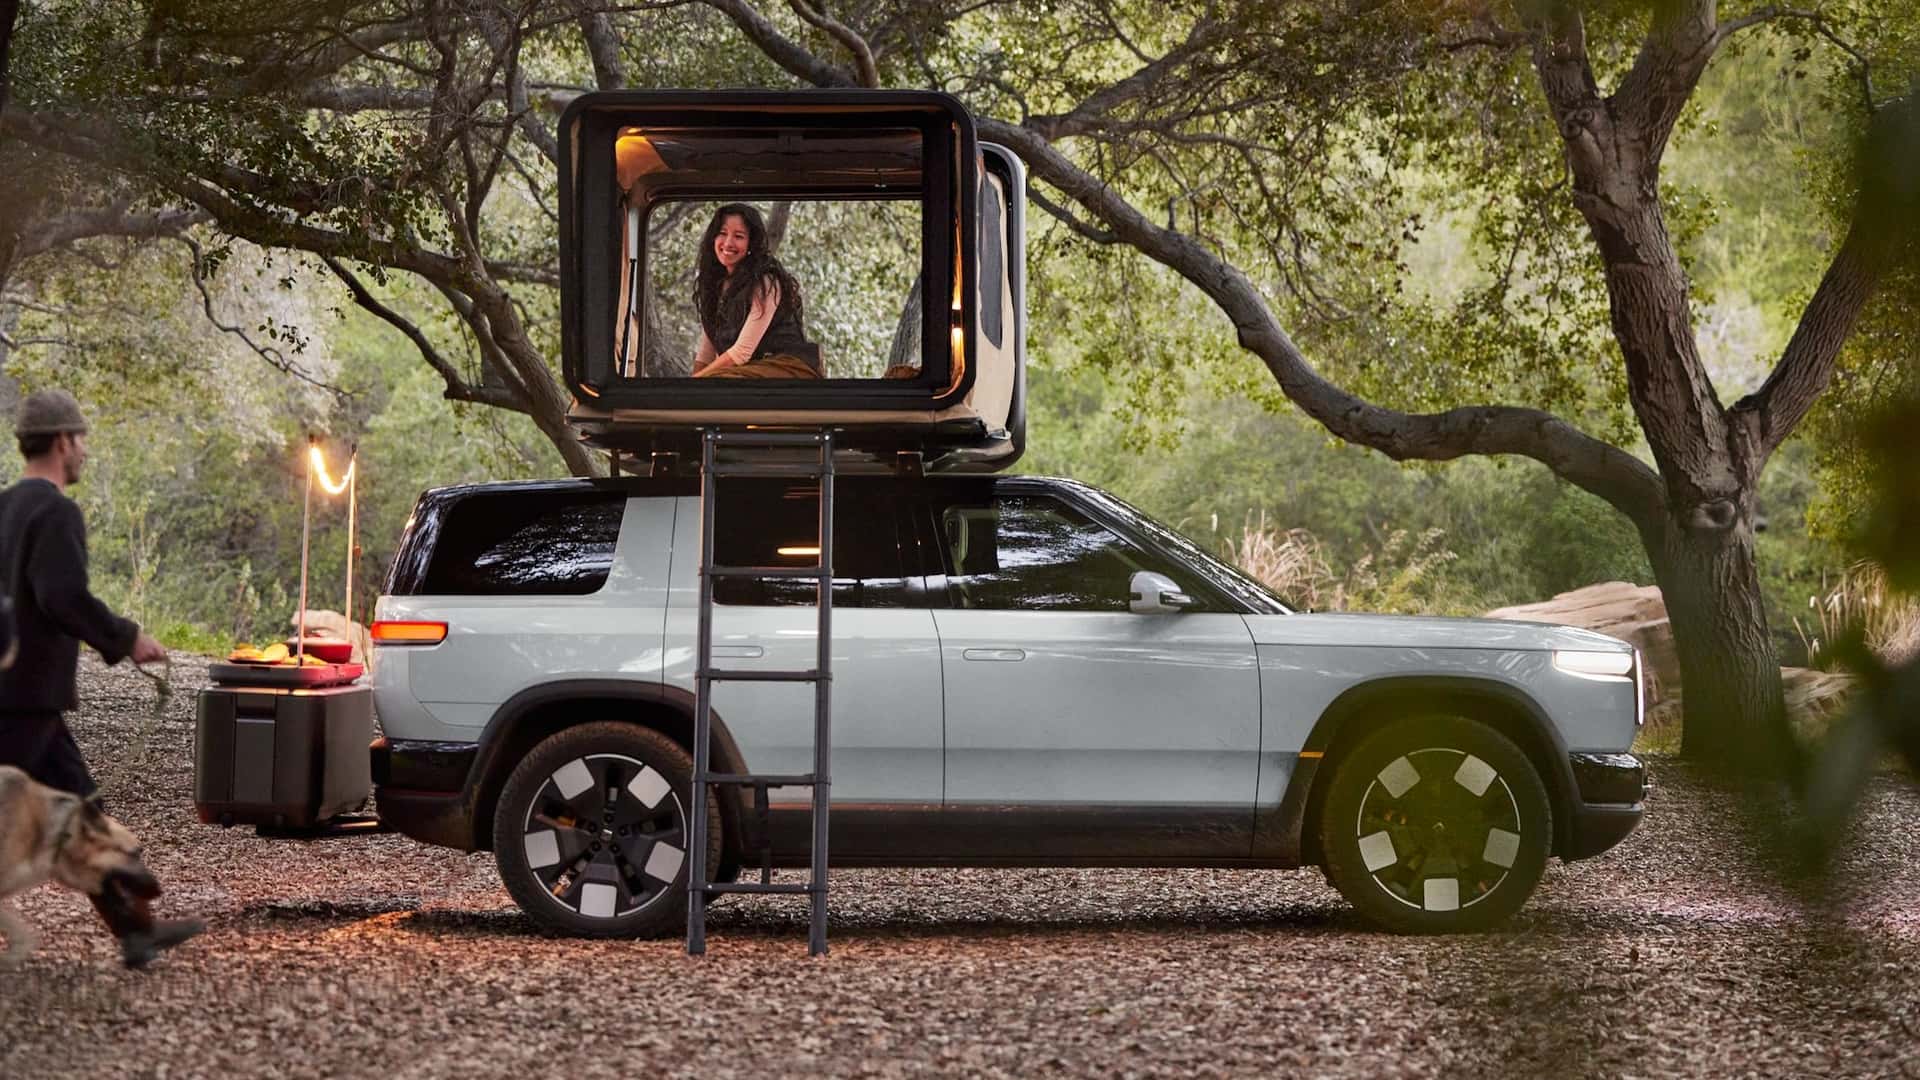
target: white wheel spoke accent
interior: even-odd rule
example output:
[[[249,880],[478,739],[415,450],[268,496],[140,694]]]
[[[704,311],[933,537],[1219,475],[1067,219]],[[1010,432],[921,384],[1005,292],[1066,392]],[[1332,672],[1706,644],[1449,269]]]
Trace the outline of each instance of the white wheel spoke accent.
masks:
[[[1397,758],[1378,774],[1378,780],[1384,786],[1391,798],[1397,799],[1419,782],[1420,774],[1405,755]]]
[[[1477,797],[1483,796],[1490,785],[1497,777],[1497,773],[1489,764],[1474,756],[1468,754],[1454,775],[1454,780]]]
[[[638,799],[650,810],[656,807],[670,789],[670,785],[660,773],[651,767],[643,767],[627,786],[628,792]]]
[[[529,868],[536,870],[555,865],[560,862],[557,834],[551,830],[545,830],[540,832],[527,834],[524,839],[525,847]]]
[[[594,785],[593,776],[584,761],[577,759],[569,762],[553,773],[551,779],[564,799],[571,800]]]
[[[1520,840],[1519,835],[1496,827],[1490,829],[1483,854],[1484,861],[1505,869],[1511,869],[1516,861]]]
[[[655,843],[643,869],[646,875],[660,881],[671,883],[678,873],[684,861],[685,854],[682,850],[665,843]]]
[[[1396,863],[1398,858],[1390,835],[1384,831],[1379,831],[1359,839],[1359,850],[1368,873],[1376,873],[1386,867]]]
[[[1434,878],[1424,881],[1423,908],[1429,911],[1453,911],[1459,909],[1459,890],[1457,878]]]
[[[610,918],[614,916],[617,902],[618,891],[614,886],[601,883],[589,883],[582,887],[581,894],[580,915],[593,918]]]

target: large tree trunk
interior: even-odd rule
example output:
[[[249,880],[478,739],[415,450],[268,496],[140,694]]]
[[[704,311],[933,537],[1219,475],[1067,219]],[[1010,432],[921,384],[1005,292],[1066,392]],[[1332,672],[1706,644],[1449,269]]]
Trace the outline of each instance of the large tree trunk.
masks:
[[[1732,529],[1704,530],[1673,520],[1647,544],[1672,626],[1680,664],[1684,718],[1682,749],[1684,756],[1714,767],[1772,776],[1791,776],[1797,752],[1787,721],[1779,657],[1768,627],[1756,566],[1752,531],[1747,525],[1753,503],[1743,499],[1743,521]]]

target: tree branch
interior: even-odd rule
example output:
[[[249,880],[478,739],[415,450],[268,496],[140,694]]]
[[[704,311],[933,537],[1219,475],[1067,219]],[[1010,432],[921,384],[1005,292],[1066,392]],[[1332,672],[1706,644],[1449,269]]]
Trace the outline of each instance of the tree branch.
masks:
[[[176,236],[193,226],[210,220],[209,215],[198,209],[172,209],[136,214],[122,205],[69,212],[47,220],[25,231],[16,252],[16,257],[22,259],[63,247],[84,239],[106,236],[152,239]]]
[[[707,4],[726,15],[756,47],[775,63],[802,81],[821,87],[854,87],[859,85],[852,75],[820,58],[785,35],[745,0],[702,0]]]
[[[190,236],[180,235],[172,238],[189,249],[191,260],[191,278],[201,298],[203,312],[209,323],[219,330],[237,338],[269,365],[308,384],[332,394],[342,402],[350,402],[354,395],[350,392],[330,384],[310,374],[274,346],[257,343],[242,327],[224,322],[215,313],[213,299],[205,281],[203,248]]]
[[[1060,115],[1035,115],[1025,122],[1027,126],[1051,141],[1085,132],[1122,105],[1164,86],[1177,76],[1176,69],[1194,57],[1213,49],[1229,37],[1231,28],[1210,18],[1203,18],[1196,22],[1185,40],[1162,56],[1138,68],[1132,75],[1111,84],[1091,95],[1067,113]]]
[[[468,384],[456,366],[444,356],[418,326],[376,298],[360,279],[340,261],[330,256],[323,256],[322,261],[346,286],[357,304],[398,330],[413,343],[422,357],[441,377],[445,385],[444,398],[472,402],[524,413],[528,410],[525,403],[508,390],[493,390]]]
[[[985,117],[978,121],[982,137],[1013,148],[1038,176],[1105,223],[1118,238],[1172,269],[1200,288],[1234,323],[1240,344],[1261,358],[1288,398],[1339,438],[1380,451],[1395,459],[1447,460],[1470,454],[1517,454],[1541,461],[1561,476],[1606,500],[1639,523],[1656,521],[1662,502],[1660,479],[1651,468],[1627,452],[1595,438],[1543,410],[1498,406],[1465,407],[1434,414],[1408,414],[1376,406],[1330,383],[1316,371],[1283,330],[1253,284],[1242,273],[1186,235],[1156,225],[1109,186],[1078,167],[1035,131]]]
[[[1068,208],[1052,200],[1036,187],[1029,183],[1026,193],[1029,200],[1039,206],[1051,216],[1065,224],[1077,234],[1090,241],[1108,246],[1122,241],[1118,234],[1091,224]]]
[[[1382,408],[1344,391],[1319,375],[1281,328],[1255,286],[1242,273],[1186,235],[1156,226],[1113,188],[1071,162],[1039,130],[990,118],[977,118],[980,137],[1014,149],[1034,173],[1100,221],[1120,241],[1133,246],[1198,286],[1233,322],[1241,345],[1261,358],[1288,398],[1338,437],[1400,459],[1446,460],[1470,454],[1520,454],[1542,462],[1561,476],[1608,501],[1639,524],[1657,523],[1664,500],[1658,474],[1637,458],[1541,410],[1494,406],[1460,408],[1437,414],[1408,414]],[[704,0],[729,16],[768,57],[797,77],[822,86],[848,86],[847,76],[780,33],[744,0]],[[1577,61],[1585,67],[1584,48]]]
[[[578,23],[594,69],[597,88],[601,90],[619,90],[627,87],[629,78],[615,30],[605,11],[594,9],[589,5],[583,5]]]
[[[1810,24],[1816,33],[1847,55],[1852,60],[1861,86],[1864,105],[1868,115],[1877,112],[1879,105],[1872,77],[1872,66],[1867,56],[1857,47],[1840,36],[1826,17],[1819,11],[1785,8],[1770,5],[1720,25],[1714,44],[1716,48],[1734,34],[1747,28],[1783,20],[1801,21]]]
[[[1813,295],[1781,357],[1761,387],[1735,404],[1732,410],[1735,421],[1751,425],[1763,460],[1788,438],[1830,382],[1840,352],[1860,314],[1881,280],[1885,267],[1884,241],[1875,242],[1862,234],[1879,226],[1854,224]]]
[[[425,277],[459,284],[468,280],[467,268],[450,256],[394,239],[358,237],[309,225],[239,203],[218,187],[150,160],[130,146],[77,132],[73,126],[52,122],[41,116],[13,111],[0,118],[0,133],[23,139],[74,158],[110,169],[147,168],[155,181],[184,200],[204,210],[222,230],[264,247],[285,247],[401,268]]]
[[[807,22],[831,37],[852,55],[855,66],[854,78],[858,85],[869,88],[879,88],[880,79],[872,50],[863,36],[827,13],[817,0],[788,0],[789,6]]]
[[[1614,113],[1647,140],[1649,162],[1659,162],[1672,130],[1722,39],[1716,29],[1716,0],[1667,0],[1652,6],[1651,25],[1632,66],[1608,101]]]
[[[1592,177],[1602,170],[1606,157],[1604,146],[1613,139],[1611,118],[1599,91],[1589,58],[1582,15],[1570,6],[1552,7],[1544,19],[1534,27],[1533,63],[1568,156],[1569,170],[1577,177]]]

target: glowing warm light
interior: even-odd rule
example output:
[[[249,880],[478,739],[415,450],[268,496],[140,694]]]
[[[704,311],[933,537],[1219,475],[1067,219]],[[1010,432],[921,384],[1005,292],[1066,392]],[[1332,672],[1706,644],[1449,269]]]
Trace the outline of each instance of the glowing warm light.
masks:
[[[324,457],[318,445],[310,445],[310,466],[322,487],[328,494],[337,495],[346,491],[353,478],[357,462],[355,458],[351,458],[346,472],[337,483],[332,480],[328,471]]]
[[[782,556],[793,557],[818,557],[821,549],[817,546],[784,546],[777,549],[777,553]]]
[[[410,621],[375,621],[370,628],[370,637],[375,645],[411,645],[438,644],[447,637],[448,624],[444,622]]]

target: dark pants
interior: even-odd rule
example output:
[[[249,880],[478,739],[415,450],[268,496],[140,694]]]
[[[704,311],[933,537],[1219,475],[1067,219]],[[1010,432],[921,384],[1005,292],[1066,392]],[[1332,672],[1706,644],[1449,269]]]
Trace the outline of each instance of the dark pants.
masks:
[[[44,785],[90,798],[98,791],[85,760],[61,713],[56,711],[28,712],[0,711],[0,765],[18,766],[33,779]]]

